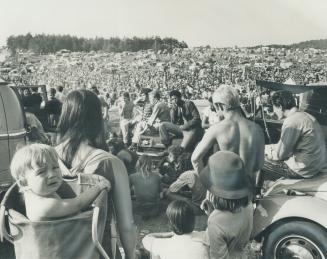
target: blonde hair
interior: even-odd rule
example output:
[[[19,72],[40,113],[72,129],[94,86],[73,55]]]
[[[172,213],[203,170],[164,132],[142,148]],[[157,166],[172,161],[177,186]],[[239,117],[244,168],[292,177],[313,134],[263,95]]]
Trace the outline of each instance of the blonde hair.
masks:
[[[239,95],[238,94],[237,90],[230,85],[228,85],[222,84],[224,85],[220,85],[215,91],[212,96],[213,104],[220,103],[225,105],[227,110],[231,110],[240,107]]]
[[[144,178],[147,178],[151,173],[151,160],[149,156],[145,155],[141,155],[138,160],[136,164],[136,168],[137,172],[140,172]]]
[[[15,180],[20,180],[20,184],[24,186],[26,184],[24,180],[26,171],[32,169],[45,168],[49,165],[58,166],[58,156],[54,148],[48,145],[35,143],[30,145],[25,146],[16,151],[11,162],[10,168],[11,174]]]

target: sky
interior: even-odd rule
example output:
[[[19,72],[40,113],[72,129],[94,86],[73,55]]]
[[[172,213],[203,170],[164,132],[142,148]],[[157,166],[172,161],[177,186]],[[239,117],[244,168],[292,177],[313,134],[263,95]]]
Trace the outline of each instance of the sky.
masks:
[[[167,37],[173,37],[185,42],[191,47],[209,45],[213,47],[246,46],[273,44],[289,44],[312,39],[327,39],[327,0],[0,0],[0,46],[5,44],[7,37],[11,35],[25,34],[29,32],[33,34],[68,34],[76,36],[91,38],[96,36],[105,38],[114,37],[150,37],[154,36]]]

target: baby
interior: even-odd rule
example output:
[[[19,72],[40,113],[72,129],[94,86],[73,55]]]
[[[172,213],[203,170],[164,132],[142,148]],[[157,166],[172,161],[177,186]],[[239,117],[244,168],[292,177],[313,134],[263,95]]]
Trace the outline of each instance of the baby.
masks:
[[[77,213],[90,205],[103,189],[109,188],[109,182],[103,180],[96,185],[86,190],[75,198],[65,199],[61,199],[57,193],[57,192],[63,181],[58,162],[58,156],[54,148],[50,146],[42,144],[32,144],[23,147],[16,152],[12,160],[10,168],[12,176],[17,180],[19,186],[24,195],[26,211],[26,216],[32,221],[41,221],[63,217]]]

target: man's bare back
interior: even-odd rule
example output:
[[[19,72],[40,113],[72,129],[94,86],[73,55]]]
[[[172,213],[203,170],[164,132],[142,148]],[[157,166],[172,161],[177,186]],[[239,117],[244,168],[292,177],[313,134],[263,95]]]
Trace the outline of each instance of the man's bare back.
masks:
[[[263,167],[264,159],[264,152],[265,144],[263,131],[257,124],[245,118],[238,112],[232,112],[229,116],[222,121],[211,126],[206,133],[203,138],[194,151],[192,155],[192,162],[195,169],[199,174],[203,167],[203,158],[214,144],[217,143],[219,150],[224,150],[231,151],[239,155],[242,159],[244,163],[246,171],[252,180],[254,180],[254,174]]]

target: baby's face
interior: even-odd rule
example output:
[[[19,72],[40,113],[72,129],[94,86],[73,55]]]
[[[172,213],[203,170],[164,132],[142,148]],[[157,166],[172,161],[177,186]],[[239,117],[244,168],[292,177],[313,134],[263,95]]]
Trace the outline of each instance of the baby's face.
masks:
[[[50,165],[50,164],[45,167],[41,168],[30,169],[26,171],[26,180],[28,188],[34,193],[40,196],[48,196],[56,192],[62,183],[62,176],[58,165]]]

